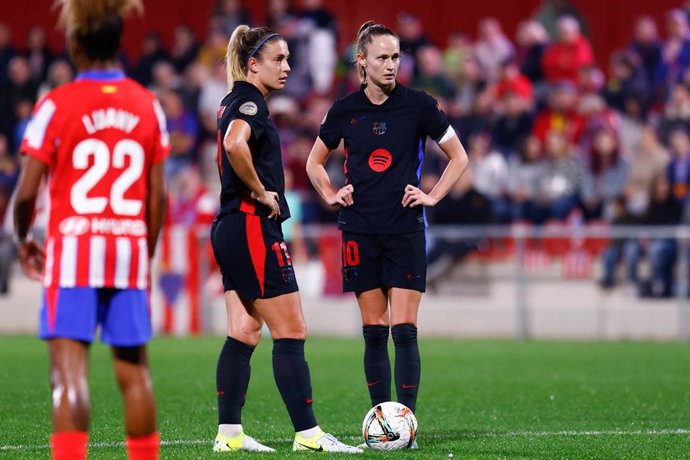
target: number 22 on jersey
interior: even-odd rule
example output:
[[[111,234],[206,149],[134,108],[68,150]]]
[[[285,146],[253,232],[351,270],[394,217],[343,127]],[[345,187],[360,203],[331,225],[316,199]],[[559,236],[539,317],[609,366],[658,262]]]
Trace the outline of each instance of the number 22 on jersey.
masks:
[[[70,192],[70,200],[72,208],[79,214],[98,214],[103,212],[108,205],[117,216],[135,216],[140,214],[143,204],[141,199],[128,199],[124,197],[129,188],[140,179],[144,170],[144,151],[140,143],[130,139],[123,139],[117,142],[111,152],[107,144],[99,139],[90,138],[82,141],[75,147],[72,157],[72,165],[75,170],[86,170],[83,176],[74,183]],[[89,196],[95,186],[102,181],[111,166],[116,169],[123,169],[110,188],[110,195],[98,197]],[[127,156],[130,164],[124,170]],[[93,157],[93,164],[89,167],[90,157]]]

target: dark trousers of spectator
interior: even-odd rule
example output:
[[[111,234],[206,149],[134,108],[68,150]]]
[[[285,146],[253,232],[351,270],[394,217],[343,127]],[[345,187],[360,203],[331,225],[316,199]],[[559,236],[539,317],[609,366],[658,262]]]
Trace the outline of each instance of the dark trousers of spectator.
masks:
[[[616,241],[606,248],[602,255],[603,273],[603,277],[601,281],[602,287],[606,288],[613,287],[615,283],[615,275],[616,269],[621,261],[625,263],[626,280],[636,285],[639,283],[638,267],[642,254],[641,246],[637,240],[627,240],[625,241]]]
[[[677,257],[677,242],[673,239],[654,239],[649,242],[648,249],[648,256],[650,265],[651,273],[649,288],[649,294],[654,297],[668,297],[672,294],[673,276],[674,268]]]

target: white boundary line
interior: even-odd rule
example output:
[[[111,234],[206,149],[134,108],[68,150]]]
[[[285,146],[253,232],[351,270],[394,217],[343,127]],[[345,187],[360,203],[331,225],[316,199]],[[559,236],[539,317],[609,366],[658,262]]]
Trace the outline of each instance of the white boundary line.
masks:
[[[639,430],[626,431],[622,430],[594,430],[576,431],[572,430],[554,431],[537,431],[533,432],[527,431],[505,432],[460,432],[456,434],[435,434],[423,435],[424,439],[438,440],[449,439],[490,437],[495,438],[526,437],[535,437],[539,438],[550,437],[590,437],[613,436],[657,436],[680,435],[690,435],[690,429],[677,429]],[[213,443],[213,438],[207,439],[185,440],[161,440],[161,446],[181,446],[204,445],[211,447]],[[6,445],[0,446],[0,451],[22,451],[45,450],[49,449],[50,445],[45,444],[41,445]],[[90,449],[113,448],[124,447],[125,442],[97,442],[88,444]],[[286,443],[291,442],[294,438],[279,438],[268,440],[273,442]],[[360,437],[350,436],[344,436],[340,438],[351,441],[357,441]]]

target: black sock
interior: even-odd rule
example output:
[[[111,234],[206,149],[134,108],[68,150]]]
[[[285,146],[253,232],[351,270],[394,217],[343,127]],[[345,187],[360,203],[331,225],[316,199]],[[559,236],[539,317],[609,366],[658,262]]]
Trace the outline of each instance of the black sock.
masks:
[[[412,324],[401,324],[391,327],[392,335],[395,346],[395,378],[397,398],[399,402],[407,406],[414,412],[416,408],[416,403],[420,378],[420,367],[421,363],[417,339],[417,327]]]
[[[242,407],[244,405],[251,372],[250,359],[255,348],[228,336],[224,344],[218,359],[216,375],[217,397],[219,424],[240,424]]]
[[[364,351],[364,369],[372,407],[382,402],[391,401],[391,369],[388,348],[389,327],[378,325],[363,325],[363,334],[365,346]]]
[[[286,338],[274,340],[272,359],[274,376],[277,386],[287,409],[295,430],[300,431],[315,427],[317,423],[312,407],[312,390],[309,370],[304,353],[304,340]]]

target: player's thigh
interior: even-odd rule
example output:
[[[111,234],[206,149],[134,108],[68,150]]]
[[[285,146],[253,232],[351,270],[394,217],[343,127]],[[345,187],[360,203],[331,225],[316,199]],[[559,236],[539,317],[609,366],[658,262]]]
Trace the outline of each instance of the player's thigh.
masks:
[[[290,338],[306,340],[306,326],[302,310],[300,297],[298,292],[293,292],[279,296],[265,299],[255,299],[252,303],[269,328],[273,340],[284,338]]]
[[[363,325],[389,325],[390,321],[388,307],[388,290],[379,287],[374,289],[355,293],[359,307]]]
[[[381,249],[378,243],[378,235],[363,234],[344,231],[342,233],[342,269],[343,291],[356,293],[369,291],[381,287],[382,283],[381,258]]]
[[[65,387],[72,388],[77,388],[81,386],[85,389],[88,367],[88,356],[89,344],[85,342],[66,338],[54,338],[47,341],[49,351],[51,371],[50,376],[52,385],[55,390],[62,391]]]
[[[381,235],[380,240],[382,247],[382,280],[385,285],[394,288],[409,289],[424,292],[426,287],[426,242],[425,231],[411,233],[387,235]]]
[[[394,287],[389,289],[389,296],[391,323],[394,326],[400,324],[417,324],[418,313],[422,295],[422,292],[412,289],[396,288]]]
[[[225,292],[225,299],[228,322],[227,335],[239,341],[252,346],[256,346],[260,340],[263,321],[258,311],[254,306],[252,302],[240,299],[236,291],[233,290]]]
[[[152,338],[152,326],[148,291],[140,289],[129,289],[99,288],[98,293],[98,319],[101,326],[101,340],[105,343],[114,347],[137,347],[146,344]]]
[[[263,217],[238,213],[230,213],[225,215],[214,224],[212,232],[212,246],[222,274],[225,291],[236,290],[239,297],[244,300],[251,300],[275,297],[285,294],[298,291],[298,288],[290,255],[282,234],[280,223]]]

